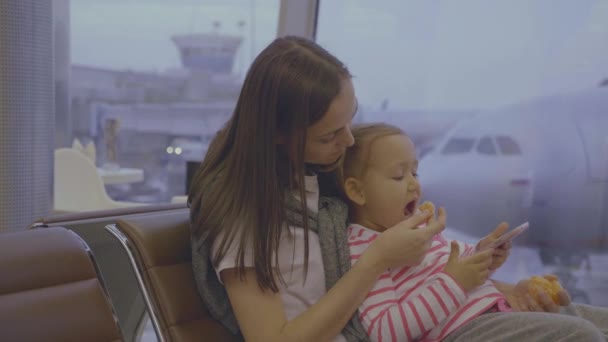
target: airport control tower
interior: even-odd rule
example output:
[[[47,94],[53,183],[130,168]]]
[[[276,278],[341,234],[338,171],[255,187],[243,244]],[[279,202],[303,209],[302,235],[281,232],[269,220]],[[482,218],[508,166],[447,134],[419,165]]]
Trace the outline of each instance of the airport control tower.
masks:
[[[214,74],[230,74],[232,71],[237,50],[242,42],[242,37],[223,34],[211,33],[197,33],[193,34],[176,35],[171,38],[178,48],[183,67],[187,69],[205,71]]]

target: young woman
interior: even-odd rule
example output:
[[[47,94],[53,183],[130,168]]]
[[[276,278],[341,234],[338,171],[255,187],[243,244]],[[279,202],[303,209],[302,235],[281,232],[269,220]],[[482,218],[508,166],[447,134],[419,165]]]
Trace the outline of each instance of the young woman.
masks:
[[[353,141],[350,129],[352,120],[357,111],[357,102],[349,71],[340,61],[312,41],[294,37],[277,38],[254,61],[245,79],[233,116],[214,140],[193,182],[189,197],[192,213],[193,259],[204,258],[198,251],[201,245],[212,246],[210,255],[216,272],[225,288],[242,334],[249,341],[313,341],[344,340],[341,331],[351,318],[380,273],[388,267],[414,263],[422,257],[432,236],[443,229],[443,216],[438,219],[428,231],[414,230],[428,215],[419,215],[398,224],[375,243],[331,289],[327,291],[319,239],[306,222],[301,226],[287,225],[285,200],[289,195],[301,199],[301,211],[318,211],[319,201],[318,173],[334,168]]]

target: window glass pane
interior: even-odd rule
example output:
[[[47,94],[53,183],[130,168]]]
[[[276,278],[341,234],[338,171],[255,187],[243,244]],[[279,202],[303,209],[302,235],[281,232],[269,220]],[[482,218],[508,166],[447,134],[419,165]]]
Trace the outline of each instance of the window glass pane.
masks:
[[[475,140],[471,138],[451,138],[444,147],[441,153],[445,155],[456,154],[461,154],[470,152],[474,144]]]
[[[424,197],[447,209],[449,219],[445,235],[475,243],[504,220],[514,227],[525,221],[530,221],[530,229],[514,241],[515,245],[507,263],[494,276],[511,282],[534,274],[558,272],[574,300],[608,307],[608,120],[608,2],[601,0],[574,2],[545,0],[533,1],[474,1],[327,0],[320,3],[316,40],[344,62],[351,71],[361,114],[357,120],[388,122],[399,126],[412,138],[419,152],[434,151],[420,154],[419,177]],[[474,147],[480,152],[492,152],[484,139],[475,145],[473,138],[486,136],[495,139],[496,158],[487,158],[479,153],[468,153]]]
[[[201,162],[211,139],[233,111],[245,73],[255,56],[276,37],[280,0],[205,0],[159,1],[76,0],[70,2],[71,62],[70,86],[72,134],[84,146],[92,142],[96,148],[95,164],[105,173],[115,175],[113,184],[106,183],[106,188],[111,197],[117,200],[153,203],[170,201],[172,197],[186,194],[187,162]],[[128,172],[137,173],[138,177],[127,177]]]
[[[496,153],[496,149],[493,142],[492,138],[488,137],[484,137],[479,140],[479,141],[477,145],[477,151],[482,154],[491,155],[495,155]]]
[[[496,141],[500,149],[502,155],[514,155],[521,154],[521,151],[518,145],[511,137],[505,136],[497,136]]]

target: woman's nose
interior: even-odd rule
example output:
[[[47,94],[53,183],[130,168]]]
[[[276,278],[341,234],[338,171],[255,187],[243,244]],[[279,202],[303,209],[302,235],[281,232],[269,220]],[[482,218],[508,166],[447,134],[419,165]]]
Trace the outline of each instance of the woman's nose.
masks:
[[[355,141],[352,133],[350,125],[343,130],[343,133],[341,137],[341,142],[345,147],[349,147],[353,145]]]

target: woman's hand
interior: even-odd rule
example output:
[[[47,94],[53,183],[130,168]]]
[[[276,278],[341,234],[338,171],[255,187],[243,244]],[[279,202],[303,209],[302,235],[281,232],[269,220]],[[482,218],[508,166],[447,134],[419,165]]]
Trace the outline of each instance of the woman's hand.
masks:
[[[371,262],[378,270],[383,271],[390,268],[416,265],[422,261],[433,240],[434,236],[445,229],[446,215],[444,208],[439,208],[437,217],[433,218],[431,213],[425,211],[414,215],[407,219],[388,229],[378,236],[366,251],[361,257],[360,261],[364,261]],[[418,226],[429,219],[428,225],[419,229]]]
[[[510,253],[512,245],[511,241],[508,241],[496,248],[495,247],[492,257],[493,258],[492,263],[489,268],[490,271],[494,271],[504,264]],[[489,245],[496,240],[501,236],[506,233],[509,227],[507,223],[503,222],[496,227],[494,231],[485,237],[478,243],[477,248],[478,251],[482,251],[485,247]]]
[[[526,311],[549,312],[555,313],[560,311],[560,307],[569,305],[571,301],[568,294],[564,289],[558,293],[559,302],[555,303],[548,294],[543,291],[539,292],[538,298],[534,298],[530,293],[529,288],[529,279],[523,279],[514,286],[497,286],[497,289],[503,293],[514,311]],[[553,275],[545,275],[543,277],[549,280],[557,280],[557,277]]]

